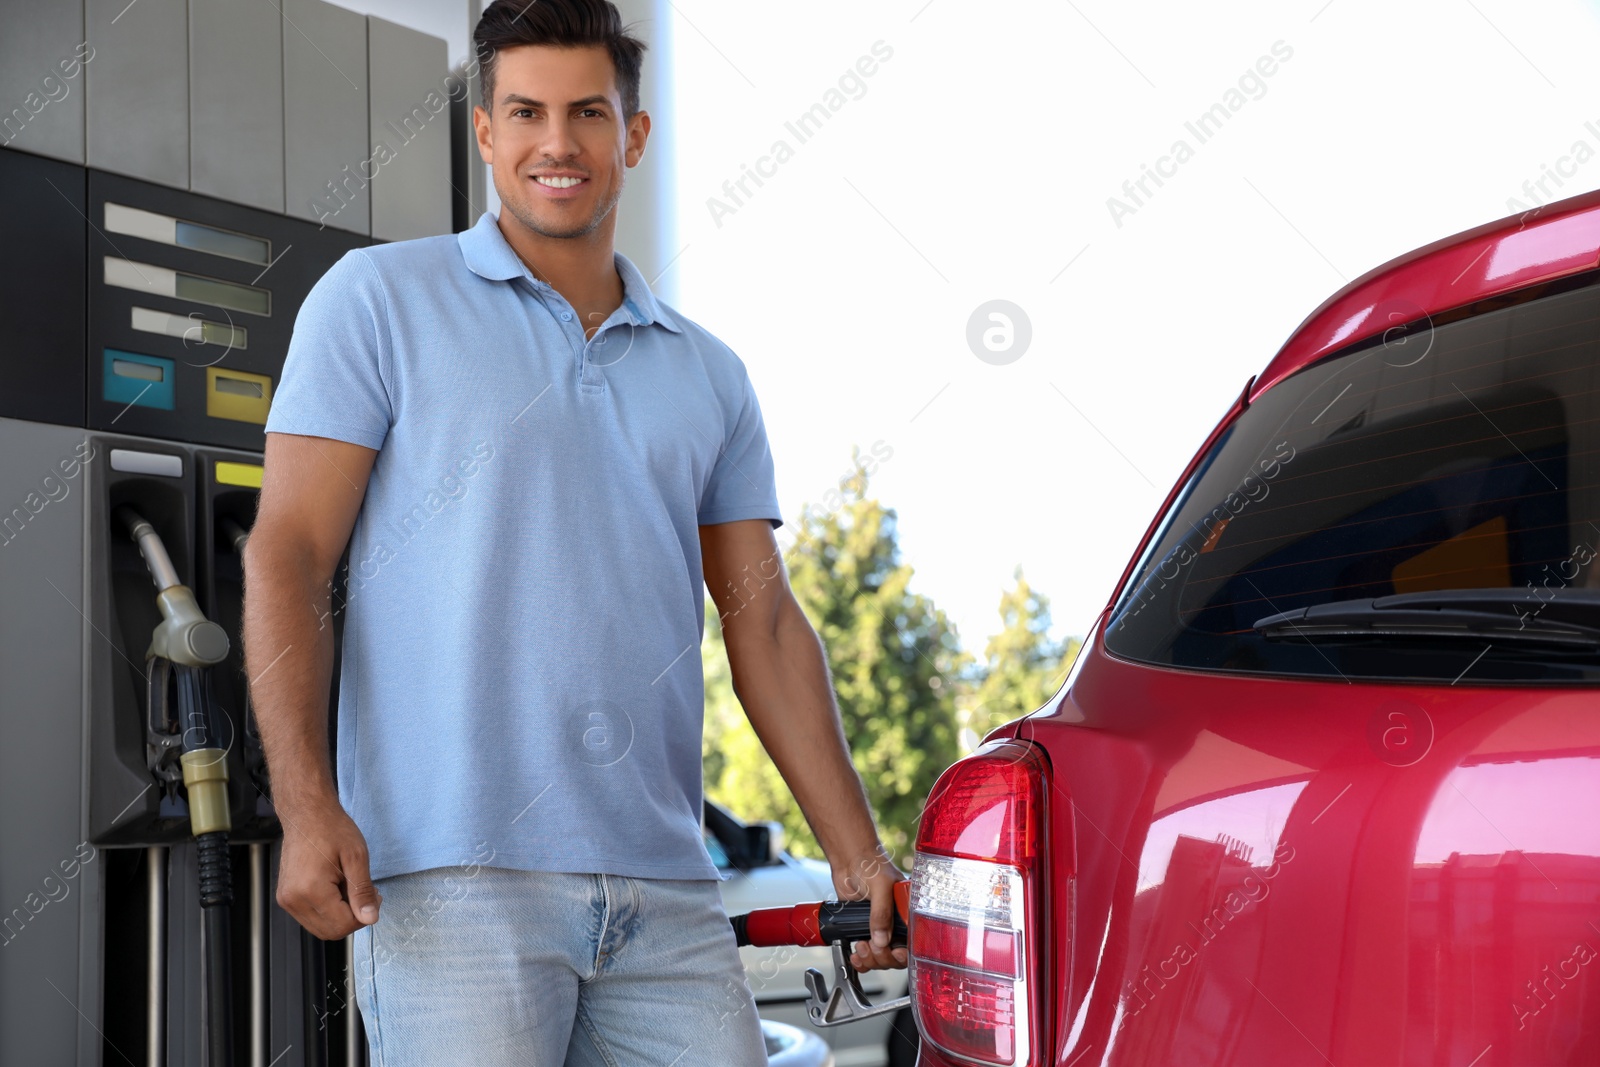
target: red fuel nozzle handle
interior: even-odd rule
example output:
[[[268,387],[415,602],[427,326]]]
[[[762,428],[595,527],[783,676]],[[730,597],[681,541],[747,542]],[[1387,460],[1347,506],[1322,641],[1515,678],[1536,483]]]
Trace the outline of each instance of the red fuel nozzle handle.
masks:
[[[763,947],[794,946],[811,947],[843,942],[870,941],[870,900],[802,903],[790,907],[761,909],[730,917],[738,945]],[[894,885],[895,914],[890,947],[904,947],[907,942],[910,907],[910,880],[902,880]]]

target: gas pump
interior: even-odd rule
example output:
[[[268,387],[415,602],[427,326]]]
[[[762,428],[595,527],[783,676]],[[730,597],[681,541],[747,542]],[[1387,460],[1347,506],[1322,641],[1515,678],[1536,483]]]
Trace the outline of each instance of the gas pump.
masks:
[[[0,1065],[183,1067],[358,1067],[367,1048],[348,985],[350,941],[324,943],[306,932],[274,902],[281,828],[243,673],[241,547],[256,517],[268,411],[298,310],[311,287],[345,252],[381,241],[447,234],[477,219],[456,189],[482,188],[466,151],[469,79],[451,71],[447,41],[325,0],[241,4],[227,0],[75,0],[0,8],[0,428]],[[336,659],[343,619],[333,618]]]
[[[0,222],[0,608],[0,1063],[138,1064],[153,1067],[352,1067],[365,1061],[358,1015],[344,990],[347,946],[309,936],[272,899],[281,827],[249,702],[239,639],[243,587],[239,550],[255,515],[267,408],[300,300],[337,257],[371,239],[96,170],[0,148],[0,193],[31,210]]]
[[[360,1067],[367,1048],[349,987],[350,941],[324,943],[306,932],[273,900],[282,832],[243,673],[241,548],[255,519],[269,407],[299,307],[314,283],[351,248],[460,230],[476,219],[451,187],[472,188],[466,155],[452,160],[452,128],[470,110],[451,75],[446,41],[324,0],[244,5],[223,0],[72,1],[0,9],[0,337],[0,1064],[165,1067]],[[342,618],[334,616],[335,658],[342,645]]]
[[[0,141],[0,485],[0,1064],[134,1064],[140,1067],[359,1067],[366,1041],[349,987],[350,942],[320,942],[277,906],[273,895],[282,835],[242,666],[243,545],[255,518],[268,411],[299,306],[315,281],[346,252],[381,240],[450,232],[448,118],[422,132],[380,179],[354,181],[346,164],[371,154],[369,131],[441,85],[448,72],[444,41],[314,0],[298,0],[295,25],[316,29],[315,45],[277,26],[277,6],[148,0],[138,5],[66,4],[0,14],[0,88],[60,42],[92,37],[61,94],[0,134]],[[236,144],[226,123],[244,104],[300,133],[275,144],[255,126]],[[336,659],[343,620],[333,617]]]

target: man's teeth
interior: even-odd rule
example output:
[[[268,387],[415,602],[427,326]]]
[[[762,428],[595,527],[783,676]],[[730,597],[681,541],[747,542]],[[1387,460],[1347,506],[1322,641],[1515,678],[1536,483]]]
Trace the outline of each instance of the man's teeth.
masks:
[[[569,188],[580,183],[585,179],[570,177],[549,177],[539,176],[535,178],[540,184],[555,188]]]

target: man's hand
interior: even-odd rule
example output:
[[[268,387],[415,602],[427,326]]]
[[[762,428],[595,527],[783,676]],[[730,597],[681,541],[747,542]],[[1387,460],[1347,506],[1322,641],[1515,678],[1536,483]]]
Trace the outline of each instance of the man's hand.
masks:
[[[880,846],[880,851],[854,858],[847,862],[831,864],[834,884],[840,900],[859,900],[870,896],[872,941],[855,942],[851,959],[852,966],[863,972],[875,969],[903,968],[907,966],[907,948],[888,948],[895,915],[894,884],[905,880],[905,875],[889,861]]]
[[[369,877],[369,861],[365,837],[335,798],[304,808],[297,808],[293,819],[281,815],[284,833],[276,898],[278,904],[312,934],[326,941],[339,940],[362,926],[376,923],[381,897]]]

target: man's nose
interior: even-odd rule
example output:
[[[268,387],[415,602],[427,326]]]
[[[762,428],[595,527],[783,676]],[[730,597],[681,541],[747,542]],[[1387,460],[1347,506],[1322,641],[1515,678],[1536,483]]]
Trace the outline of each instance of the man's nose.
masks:
[[[556,117],[549,120],[546,124],[539,142],[539,146],[546,158],[562,162],[577,153],[578,145],[570,121],[563,117]]]

